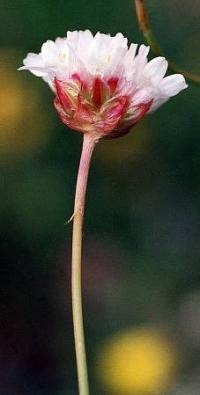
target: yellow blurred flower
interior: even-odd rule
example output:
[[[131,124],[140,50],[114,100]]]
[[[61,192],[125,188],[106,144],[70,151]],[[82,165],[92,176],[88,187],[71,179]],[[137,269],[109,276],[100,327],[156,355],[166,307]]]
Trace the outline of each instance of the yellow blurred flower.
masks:
[[[175,349],[163,333],[153,328],[143,327],[145,328],[132,329],[119,333],[105,343],[102,348],[98,357],[97,366],[98,376],[102,384],[109,393],[120,395],[149,395],[162,394],[172,382],[176,370],[177,362],[177,354]]]
[[[19,54],[14,50],[0,49],[0,56],[1,60],[0,65],[1,84],[0,95],[0,153],[1,159],[4,158],[8,159],[23,155],[31,152],[46,141],[49,136],[47,128],[48,121],[45,111],[43,111],[42,98],[38,89],[26,83],[24,78],[17,70],[18,64],[17,59],[20,58]]]

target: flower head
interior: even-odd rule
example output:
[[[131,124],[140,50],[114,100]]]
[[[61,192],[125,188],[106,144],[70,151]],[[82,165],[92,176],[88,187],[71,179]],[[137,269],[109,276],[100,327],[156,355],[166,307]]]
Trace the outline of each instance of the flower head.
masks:
[[[150,48],[143,45],[132,44],[128,47],[127,40],[120,32],[113,37],[109,35],[97,33],[94,37],[90,31],[81,31],[67,32],[66,38],[57,38],[55,42],[49,40],[43,44],[39,54],[29,53],[24,60],[24,66],[19,69],[29,70],[49,84],[55,95],[54,103],[62,122],[71,128],[86,133],[90,133],[98,138],[105,137],[115,137],[124,134],[146,114],[150,112],[187,87],[184,78],[180,73],[165,77],[168,65],[165,57],[157,57],[148,62],[147,56]]]

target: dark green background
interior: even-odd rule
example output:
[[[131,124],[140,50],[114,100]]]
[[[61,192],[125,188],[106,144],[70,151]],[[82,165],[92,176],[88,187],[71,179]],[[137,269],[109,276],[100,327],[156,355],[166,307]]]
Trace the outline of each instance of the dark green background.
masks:
[[[0,71],[3,70],[1,86],[10,88],[11,93],[5,95],[1,87],[0,132],[5,136],[0,138],[1,195],[0,222],[2,241],[0,288],[0,394],[5,395],[77,395],[70,297],[70,257],[71,225],[64,224],[72,212],[76,174],[81,148],[81,135],[68,130],[59,121],[52,104],[52,93],[42,81],[28,73],[16,72],[27,52],[39,52],[42,42],[64,36],[67,30],[89,29],[113,34],[120,31],[132,41],[142,43],[144,39],[138,28],[132,1],[109,0],[105,1],[1,0],[0,5]],[[174,342],[179,338],[179,350],[185,354],[176,382],[189,382],[194,394],[198,395],[200,325],[196,334],[191,320],[191,335],[186,334],[185,323],[190,318],[181,313],[189,297],[196,319],[200,324],[200,311],[196,311],[193,295],[200,296],[200,156],[199,109],[200,87],[190,85],[188,89],[142,121],[129,135],[120,139],[100,142],[93,158],[88,190],[84,240],[84,287],[85,321],[92,393],[98,395],[104,393],[96,378],[94,367],[97,353],[102,341],[119,330],[150,324],[167,329]],[[183,67],[194,72],[199,72],[200,8],[199,2],[178,1],[164,2],[147,1],[155,32],[167,55]],[[15,120],[13,106],[14,95],[19,95],[13,81],[20,86],[24,96],[21,120],[13,126],[14,134],[5,132]],[[1,121],[1,117],[5,104],[9,109],[6,123]],[[37,96],[37,104],[33,107],[33,95]],[[38,142],[32,146],[35,134]],[[187,391],[181,395],[190,395],[192,390]],[[170,394],[179,395],[173,388]],[[40,141],[40,128],[43,134]]]

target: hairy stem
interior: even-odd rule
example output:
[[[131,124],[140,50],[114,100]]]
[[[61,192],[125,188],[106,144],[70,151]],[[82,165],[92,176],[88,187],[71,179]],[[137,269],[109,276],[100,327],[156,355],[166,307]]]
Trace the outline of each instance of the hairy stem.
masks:
[[[89,395],[89,389],[86,354],[84,334],[83,315],[82,305],[81,274],[82,244],[82,236],[85,202],[85,198],[87,186],[88,176],[92,154],[96,143],[97,142],[86,134],[84,135],[82,152],[79,167],[77,179],[75,199],[74,209],[73,224],[72,249],[72,300],[73,320],[76,356],[79,391],[79,395]]]

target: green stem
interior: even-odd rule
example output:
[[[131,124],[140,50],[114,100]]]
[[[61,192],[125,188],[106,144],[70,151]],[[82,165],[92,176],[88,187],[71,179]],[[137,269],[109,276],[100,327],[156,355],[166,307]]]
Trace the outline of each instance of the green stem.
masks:
[[[84,333],[82,302],[81,279],[81,269],[82,247],[82,234],[86,192],[88,176],[92,154],[97,141],[89,137],[87,134],[84,135],[82,152],[79,167],[77,179],[75,199],[74,209],[73,224],[72,249],[72,300],[73,320],[75,344],[77,368],[79,391],[79,395],[89,395],[89,388],[86,355]]]
[[[154,53],[160,56],[165,56],[162,49],[161,49],[157,40],[151,28],[148,14],[147,9],[145,5],[145,1],[143,0],[135,0],[135,5],[138,22],[139,26],[142,31],[147,43],[151,48]],[[173,62],[169,60],[168,59],[169,68],[173,71],[183,74],[186,79],[191,82],[195,84],[200,84],[200,75],[197,75],[187,71],[183,70]]]

